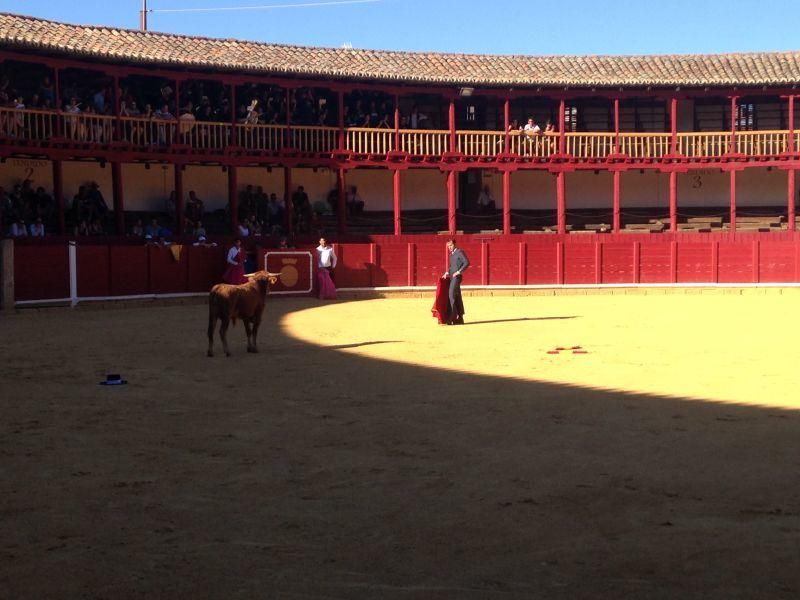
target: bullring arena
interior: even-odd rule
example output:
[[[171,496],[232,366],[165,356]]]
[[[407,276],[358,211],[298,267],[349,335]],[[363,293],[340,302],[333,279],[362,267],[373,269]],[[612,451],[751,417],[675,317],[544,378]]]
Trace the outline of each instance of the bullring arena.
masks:
[[[800,132],[794,127],[800,52],[623,57],[484,56],[310,48],[75,25],[0,13],[0,275],[0,599],[61,598],[465,599],[792,599],[800,596],[800,396],[797,391],[800,281],[796,172],[800,167]],[[247,352],[243,322],[228,331],[231,356],[207,357],[208,291],[224,277],[235,237],[243,240],[240,269],[280,273],[267,295],[257,354]],[[440,326],[431,314],[435,284],[448,265],[447,239],[462,247],[472,263],[464,275],[465,324]],[[319,300],[319,237],[334,242],[337,300]],[[97,385],[116,373],[127,384]],[[528,118],[544,127],[518,128]]]
[[[429,315],[430,296],[361,300],[269,299],[258,354],[246,354],[241,324],[230,334],[232,357],[205,358],[203,303],[30,311],[3,317],[2,513],[7,524],[2,543],[2,583],[6,597],[544,598],[793,598],[798,592],[797,404],[794,343],[800,327],[792,318],[775,328],[771,315],[791,314],[798,294],[705,292],[701,294],[468,296],[465,327],[439,327]],[[130,384],[113,388],[96,385],[110,371],[121,372]],[[744,312],[766,315],[764,321],[744,322],[737,317]],[[588,354],[548,350],[581,345]]]

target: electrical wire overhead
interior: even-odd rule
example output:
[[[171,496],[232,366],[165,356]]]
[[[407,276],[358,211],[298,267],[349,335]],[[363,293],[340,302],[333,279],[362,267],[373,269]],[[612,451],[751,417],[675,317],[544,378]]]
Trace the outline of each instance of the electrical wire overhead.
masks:
[[[333,0],[327,1],[323,0],[318,2],[308,2],[292,4],[255,5],[247,6],[194,8],[166,9],[150,9],[146,12],[153,13],[178,13],[201,12],[243,11],[252,10],[262,10],[317,7],[376,3],[382,2],[384,0]]]

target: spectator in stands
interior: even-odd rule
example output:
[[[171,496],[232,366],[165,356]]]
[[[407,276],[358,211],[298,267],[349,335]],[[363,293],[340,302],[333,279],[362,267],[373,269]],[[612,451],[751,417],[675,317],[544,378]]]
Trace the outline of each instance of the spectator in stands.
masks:
[[[49,76],[45,75],[42,80],[38,92],[39,97],[42,99],[43,107],[47,108],[52,107],[55,103],[55,88]]]
[[[96,219],[92,220],[89,226],[89,234],[95,236],[106,235],[101,221],[99,218],[94,218]]]
[[[377,126],[378,128],[389,129],[394,129],[394,124],[393,120],[388,113],[384,113],[383,117],[382,117]]]
[[[339,191],[338,186],[330,190],[327,196],[326,200],[330,207],[331,213],[335,215],[338,210]]]
[[[107,204],[99,188],[99,184],[96,182],[91,182],[88,192],[87,191],[93,217],[97,219],[103,219],[109,211]]]
[[[268,223],[270,218],[269,203],[269,197],[264,191],[262,186],[257,186],[255,194],[255,213],[259,220]]]
[[[363,214],[364,207],[364,203],[357,191],[357,187],[351,185],[346,195],[346,202],[348,214],[352,216]]]
[[[144,237],[144,230],[143,225],[141,219],[137,219],[131,230],[131,235],[138,237]]]
[[[92,98],[94,108],[97,114],[104,114],[106,106],[106,92],[104,88],[99,88],[95,93]]]
[[[532,136],[537,135],[541,133],[541,129],[538,124],[537,125],[532,117],[528,119],[527,124],[523,127],[523,131],[526,136]]]
[[[28,234],[24,219],[18,218],[11,226],[9,232],[9,236],[17,238],[20,237],[26,237]]]
[[[239,237],[248,237],[250,234],[250,226],[249,222],[247,218],[245,218],[238,223],[237,230]]]
[[[295,192],[292,196],[292,205],[298,225],[305,220],[306,223],[310,222],[310,217],[311,207],[308,195],[306,193],[303,186],[298,186]],[[300,230],[305,231],[305,228]]]
[[[204,215],[204,203],[196,194],[194,190],[190,190],[186,208],[186,213],[191,220],[197,221],[202,220]]]
[[[429,117],[425,114],[420,112],[417,105],[414,105],[411,112],[409,116],[409,125],[411,129],[425,129],[428,125]]]
[[[191,133],[195,126],[196,120],[193,103],[189,100],[186,105],[182,108],[178,119],[179,123],[179,133],[181,137],[181,141],[184,143],[191,143]]]
[[[31,237],[45,237],[45,230],[44,225],[41,218],[39,216],[34,223],[29,226],[29,233]]]
[[[551,120],[547,119],[546,124],[544,131],[545,134],[552,134],[556,132],[553,124]]]
[[[72,116],[68,116],[64,118],[66,132],[69,138],[76,140],[82,138],[82,120],[75,116],[81,113],[81,109],[77,97],[73,96],[65,107],[64,112]]]
[[[87,221],[85,219],[80,221],[78,225],[74,229],[74,236],[90,236],[90,229]]]
[[[156,239],[159,235],[161,228],[159,224],[157,219],[153,218],[149,225],[144,228],[145,237],[150,236],[150,239]]]
[[[477,208],[480,213],[490,213],[495,211],[496,207],[495,201],[492,196],[490,188],[488,185],[484,185],[477,199]]]
[[[218,245],[213,242],[209,242],[204,235],[197,238],[197,241],[193,243],[193,246],[206,247],[215,247]]]
[[[192,235],[194,239],[199,239],[206,236],[206,231],[201,221],[196,221],[194,227],[192,231]]]
[[[176,192],[173,190],[165,201],[164,207],[166,216],[170,219],[174,219],[176,212]],[[187,206],[187,215],[188,213],[188,204]]]
[[[46,220],[53,216],[54,210],[54,202],[52,197],[47,193],[43,187],[39,186],[36,190],[34,199],[35,207],[35,211],[38,216]]]
[[[283,202],[279,200],[276,194],[272,193],[269,198],[268,208],[269,212],[268,222],[272,230],[273,228],[279,227],[283,224],[284,214],[284,209]]]
[[[153,113],[153,119],[162,122],[170,122],[176,120],[169,110],[169,106],[167,104],[163,104],[160,109]],[[166,145],[171,142],[171,129],[165,124],[159,124],[157,129],[158,133],[158,144],[162,145]]]

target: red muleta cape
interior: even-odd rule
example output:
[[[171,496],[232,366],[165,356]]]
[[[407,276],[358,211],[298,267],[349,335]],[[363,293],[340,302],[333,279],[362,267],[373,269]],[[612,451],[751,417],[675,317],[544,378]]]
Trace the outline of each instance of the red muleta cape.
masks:
[[[438,324],[446,324],[448,311],[449,299],[449,279],[442,277],[437,282],[435,301],[431,310],[433,317],[438,319]]]

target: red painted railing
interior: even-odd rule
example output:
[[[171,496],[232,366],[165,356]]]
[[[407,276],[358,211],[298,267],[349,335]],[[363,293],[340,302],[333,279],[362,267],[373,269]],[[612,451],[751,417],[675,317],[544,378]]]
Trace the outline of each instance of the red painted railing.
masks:
[[[179,146],[203,151],[221,150],[232,145],[253,152],[278,152],[285,149],[324,156],[339,150],[339,130],[335,127],[236,124],[196,121],[192,119],[162,120],[156,118],[120,117],[118,129],[115,117],[91,114],[2,108],[0,112],[0,139],[46,143],[57,136],[77,144],[104,144],[118,142],[140,148]],[[508,135],[495,131],[456,131],[456,149],[450,148],[450,132],[443,130],[399,130],[368,128],[348,128],[345,132],[343,150],[357,155],[384,156],[395,150],[417,157],[439,157],[453,150],[468,157],[491,158],[507,151],[522,158],[547,159],[559,152],[559,134],[528,134],[515,131]],[[789,152],[789,130],[737,132],[733,145],[730,132],[681,132],[676,135],[678,157],[700,161],[736,155],[752,158],[779,157]],[[672,136],[668,133],[641,133],[569,132],[564,135],[566,157],[591,162],[622,157],[638,160],[660,160],[671,155]],[[800,152],[800,131],[795,131],[794,153]]]

